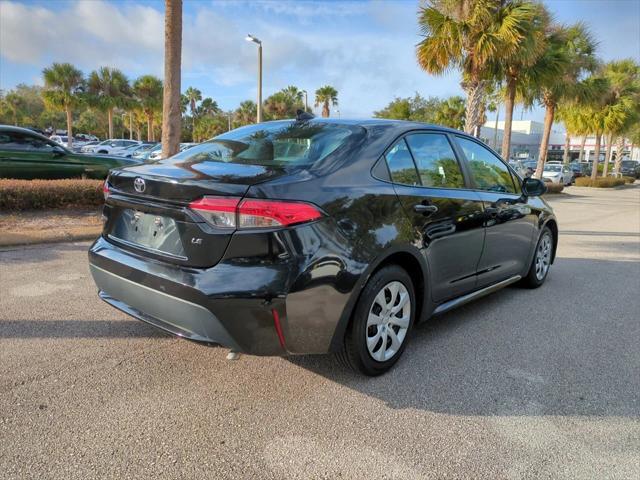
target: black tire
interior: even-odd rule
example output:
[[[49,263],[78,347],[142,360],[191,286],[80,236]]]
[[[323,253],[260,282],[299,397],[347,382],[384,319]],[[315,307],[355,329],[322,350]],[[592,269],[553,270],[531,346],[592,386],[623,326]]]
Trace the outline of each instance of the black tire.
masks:
[[[337,358],[342,364],[368,376],[376,376],[386,372],[396,363],[402,354],[408,342],[415,319],[416,311],[416,303],[414,287],[411,278],[405,270],[396,265],[389,265],[374,273],[363,290],[357,304],[350,324],[345,335],[342,350],[337,353]],[[389,359],[382,361],[374,359],[367,346],[367,339],[368,331],[367,320],[377,295],[392,282],[400,282],[406,289],[409,295],[410,307],[410,318],[407,329],[400,346]],[[396,326],[388,326],[384,328],[394,328],[394,337],[397,337]],[[385,334],[384,339],[390,341]],[[382,328],[378,325],[373,328]],[[383,343],[379,341],[379,346]]]
[[[521,283],[524,286],[531,289],[540,287],[545,281],[548,276],[551,265],[551,258],[553,258],[554,240],[553,233],[548,227],[544,227],[537,241],[533,257],[530,268],[527,274],[523,279]],[[548,266],[542,277],[539,276],[537,270],[537,263],[540,247],[545,238],[549,240],[551,249],[550,253]]]

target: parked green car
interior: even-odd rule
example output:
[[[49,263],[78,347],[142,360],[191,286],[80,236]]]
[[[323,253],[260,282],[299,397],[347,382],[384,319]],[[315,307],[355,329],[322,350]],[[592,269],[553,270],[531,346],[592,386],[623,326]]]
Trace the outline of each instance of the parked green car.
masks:
[[[111,156],[74,153],[44,136],[27,129],[12,126],[0,125],[0,178],[35,179],[54,179],[83,177],[88,178],[105,179],[110,169],[142,163],[135,159]]]

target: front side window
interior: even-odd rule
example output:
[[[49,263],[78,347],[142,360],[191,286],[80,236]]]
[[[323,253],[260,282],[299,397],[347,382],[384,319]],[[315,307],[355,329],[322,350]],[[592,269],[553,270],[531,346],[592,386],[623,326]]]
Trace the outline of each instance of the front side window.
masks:
[[[426,187],[447,188],[464,188],[464,180],[463,175],[452,148],[446,136],[441,134],[424,133],[407,135],[406,140],[415,160],[422,185]]]
[[[419,185],[420,183],[413,159],[404,139],[401,139],[386,153],[385,157],[389,170],[391,178],[394,183],[409,185]]]
[[[478,189],[489,191],[509,193],[516,193],[515,186],[509,169],[501,160],[488,149],[480,144],[466,138],[457,136],[457,140],[467,159],[471,173]]]

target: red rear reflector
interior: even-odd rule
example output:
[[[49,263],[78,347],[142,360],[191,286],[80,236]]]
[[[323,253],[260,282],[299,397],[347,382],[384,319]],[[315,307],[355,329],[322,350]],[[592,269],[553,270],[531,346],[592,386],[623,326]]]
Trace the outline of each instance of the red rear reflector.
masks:
[[[103,184],[103,192],[104,200],[106,201],[108,197],[110,192],[109,189],[108,180],[104,180],[106,181]]]
[[[280,226],[287,226],[315,220],[322,216],[321,212],[314,206],[306,203],[298,202],[288,202],[269,200],[245,199],[240,204],[238,208],[239,217],[238,228],[248,228]]]
[[[274,325],[279,339],[279,342],[282,348],[285,349],[285,341],[280,322],[279,315],[276,309],[272,309],[272,313],[274,321]]]
[[[206,196],[190,203],[189,207],[200,215],[210,224],[217,227],[246,229],[255,228],[263,228],[287,226],[313,221],[321,217],[322,213],[313,205],[307,203],[257,199],[246,199],[241,201],[236,197],[222,197]]]

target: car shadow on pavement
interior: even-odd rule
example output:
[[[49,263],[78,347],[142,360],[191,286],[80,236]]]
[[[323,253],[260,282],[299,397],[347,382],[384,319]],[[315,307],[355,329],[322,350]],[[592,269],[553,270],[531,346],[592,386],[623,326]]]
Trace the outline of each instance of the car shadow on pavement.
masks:
[[[91,242],[87,241],[80,241],[69,243],[58,243],[40,244],[29,246],[22,246],[4,247],[0,248],[0,262],[10,264],[34,263],[57,260],[67,253],[82,252],[88,252]]]
[[[169,338],[171,337],[160,330],[137,320],[27,320],[0,320],[0,340],[4,339],[57,338],[65,339],[82,338]]]
[[[398,409],[421,409],[457,415],[510,416],[567,415],[640,417],[638,394],[640,390],[640,323],[637,316],[640,311],[640,262],[560,258],[557,262],[546,284],[535,291],[511,287],[434,319],[417,328],[402,358],[390,372],[379,377],[368,378],[344,369],[330,356],[290,357],[290,362],[368,396],[373,396]]]

